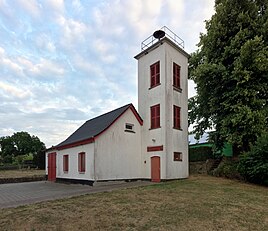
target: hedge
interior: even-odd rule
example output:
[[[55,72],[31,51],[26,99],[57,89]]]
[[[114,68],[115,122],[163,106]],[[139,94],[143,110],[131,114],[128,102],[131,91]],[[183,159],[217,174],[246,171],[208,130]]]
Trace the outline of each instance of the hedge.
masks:
[[[190,162],[205,161],[208,159],[212,159],[213,157],[212,147],[202,146],[204,147],[200,146],[202,147],[189,148],[189,160]]]

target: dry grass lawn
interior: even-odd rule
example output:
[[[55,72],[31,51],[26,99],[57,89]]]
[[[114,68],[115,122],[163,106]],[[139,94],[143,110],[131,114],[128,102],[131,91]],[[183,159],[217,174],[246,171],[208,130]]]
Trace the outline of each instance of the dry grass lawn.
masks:
[[[31,169],[29,170],[23,169],[21,170],[0,170],[0,178],[16,178],[25,177],[40,176],[45,175],[45,170],[39,170]]]
[[[70,199],[58,200],[31,205],[8,209],[2,209],[0,213],[0,224],[1,230],[119,230],[185,230],[189,231],[194,230],[202,231],[217,230],[262,230],[260,231],[268,230],[268,188],[247,184],[225,179],[205,176],[192,176],[188,180],[172,181],[149,186],[88,195],[76,197]]]

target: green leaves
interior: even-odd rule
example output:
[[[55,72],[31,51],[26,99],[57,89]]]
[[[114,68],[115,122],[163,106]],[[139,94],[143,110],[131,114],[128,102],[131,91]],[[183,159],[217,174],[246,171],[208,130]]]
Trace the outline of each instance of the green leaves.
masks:
[[[32,136],[26,132],[18,132],[16,133],[15,133],[11,136],[1,137],[0,140],[0,144],[1,150],[0,155],[2,156],[3,162],[7,163],[11,163],[16,158],[14,157],[32,154],[34,156],[35,156],[41,151],[45,150],[46,148],[43,142],[40,141],[38,137],[34,136]]]
[[[238,169],[242,176],[243,176],[249,181],[255,183],[263,184],[268,185],[268,132],[260,137],[259,137],[255,145],[251,147],[250,151],[240,156],[239,165],[238,164]]]
[[[199,49],[197,52],[193,53],[189,61],[189,73],[190,79],[194,80],[197,85],[197,95],[193,99],[189,99],[189,122],[193,124],[198,124],[194,128],[197,135],[202,133],[209,128],[215,128],[217,131],[217,139],[220,145],[224,140],[232,143],[239,148],[240,151],[249,150],[250,143],[255,143],[258,135],[268,128],[268,111],[267,107],[268,97],[268,54],[267,25],[268,15],[267,11],[268,5],[268,0],[217,0],[215,6],[216,12],[206,24],[207,33],[200,36]]]

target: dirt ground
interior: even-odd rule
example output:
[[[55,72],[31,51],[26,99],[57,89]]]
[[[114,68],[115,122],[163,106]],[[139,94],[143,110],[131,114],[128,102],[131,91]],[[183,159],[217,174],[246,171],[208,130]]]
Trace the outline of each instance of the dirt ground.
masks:
[[[31,169],[30,170],[26,169],[21,169],[23,170],[0,170],[0,178],[16,178],[25,177],[40,176],[45,175],[45,170],[41,170]]]

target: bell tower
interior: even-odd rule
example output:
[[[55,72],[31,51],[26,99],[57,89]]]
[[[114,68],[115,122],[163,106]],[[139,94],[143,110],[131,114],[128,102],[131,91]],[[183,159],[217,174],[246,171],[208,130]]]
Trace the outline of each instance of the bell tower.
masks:
[[[188,74],[188,61],[189,55],[184,50],[184,42],[179,37],[166,27],[163,27],[141,43],[141,52],[134,57],[138,60],[138,110],[144,122],[142,128],[141,138],[142,140],[142,157],[143,175],[157,182],[163,179],[170,179],[187,178],[189,174],[188,169],[188,90],[187,86]]]

